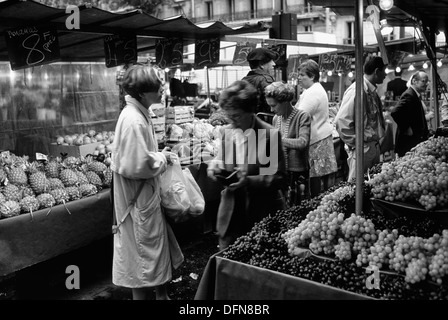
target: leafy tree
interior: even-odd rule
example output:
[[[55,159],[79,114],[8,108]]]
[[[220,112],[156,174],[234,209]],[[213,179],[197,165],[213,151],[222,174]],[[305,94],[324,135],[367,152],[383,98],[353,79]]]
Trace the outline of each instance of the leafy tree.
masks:
[[[157,12],[158,6],[167,2],[166,0],[128,0],[127,3],[132,6],[138,8],[142,9],[145,13],[152,15],[153,15]]]

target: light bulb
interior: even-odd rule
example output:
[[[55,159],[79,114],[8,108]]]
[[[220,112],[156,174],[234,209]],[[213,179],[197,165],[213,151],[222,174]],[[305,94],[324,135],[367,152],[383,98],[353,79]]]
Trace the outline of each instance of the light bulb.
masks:
[[[398,74],[399,73],[401,72],[401,69],[398,65],[395,70]]]
[[[328,76],[332,76],[333,72],[332,74],[332,71],[328,71],[327,74]]]
[[[423,68],[426,69],[428,68],[428,64],[426,61],[423,65]]]
[[[439,67],[442,67],[442,62],[440,59],[437,63],[438,68]]]
[[[390,10],[393,6],[394,5],[394,1],[392,0],[380,0],[379,3],[379,5],[381,9],[386,11]]]
[[[415,68],[413,64],[412,63],[409,67],[409,71],[411,71],[415,70]]]
[[[348,75],[350,78],[353,77],[353,72],[350,71],[348,74]]]

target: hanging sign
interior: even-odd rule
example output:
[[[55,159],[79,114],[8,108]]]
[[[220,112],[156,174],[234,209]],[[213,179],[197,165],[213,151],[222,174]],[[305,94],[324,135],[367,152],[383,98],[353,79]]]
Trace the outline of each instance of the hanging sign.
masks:
[[[108,68],[114,67],[137,61],[137,39],[135,35],[109,35],[104,37],[105,63]]]
[[[14,70],[37,66],[51,63],[60,59],[60,54],[57,31],[55,27],[51,25],[47,25],[43,26],[33,26],[16,28],[5,31],[5,37],[9,60],[11,65],[11,69]]]
[[[275,59],[274,61],[276,65],[275,64],[276,69],[278,66],[279,68],[283,67],[287,67],[287,56],[286,58],[287,45],[285,44],[279,44],[275,45],[271,45],[265,46],[266,48],[275,52],[278,54],[276,61]]]
[[[340,72],[345,74],[351,72],[352,57],[347,55],[343,55],[324,53],[319,56],[319,63],[320,71],[324,72],[325,71]]]
[[[307,54],[294,54],[296,55],[291,55],[288,57],[287,66],[287,80],[297,80],[298,78],[298,69],[301,63],[309,59]]]
[[[195,58],[194,63],[197,68],[201,68],[206,66],[208,67],[217,65],[219,61],[220,53],[220,38],[212,38],[210,39],[197,39],[195,43]]]
[[[256,43],[244,42],[239,42],[241,43],[237,43],[233,58],[233,64],[242,66],[243,65],[248,65],[247,56],[256,46]]]
[[[183,40],[176,38],[168,38],[166,39],[158,39],[155,44],[156,50],[156,63],[160,68],[164,68],[183,64]]]

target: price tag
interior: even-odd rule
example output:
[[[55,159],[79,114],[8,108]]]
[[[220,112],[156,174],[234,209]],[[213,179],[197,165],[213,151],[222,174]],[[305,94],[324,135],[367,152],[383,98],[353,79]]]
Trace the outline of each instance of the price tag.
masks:
[[[48,159],[47,155],[40,153],[36,153],[36,160],[39,161],[47,161]]]
[[[255,50],[256,44],[254,43],[244,42],[242,43],[237,43],[233,58],[233,64],[236,65],[248,65],[247,56],[254,48]]]
[[[135,35],[109,35],[104,37],[105,63],[108,68],[114,67],[137,61],[137,39]]]
[[[44,26],[31,26],[12,29],[5,31],[5,38],[10,62],[12,70],[16,70],[31,67],[47,64],[60,60],[60,54],[57,31],[53,25],[46,25]]]
[[[169,38],[167,39],[158,39],[155,44],[156,50],[156,65],[163,69],[169,67],[183,64],[183,40],[176,38]]]
[[[205,67],[205,66],[209,67],[214,66],[219,62],[220,50],[220,38],[212,38],[210,39],[197,39],[195,43],[195,66],[199,68]]]
[[[349,73],[351,69],[352,57],[347,55],[342,55],[325,53],[319,56],[319,63],[320,71],[329,71],[345,73]]]

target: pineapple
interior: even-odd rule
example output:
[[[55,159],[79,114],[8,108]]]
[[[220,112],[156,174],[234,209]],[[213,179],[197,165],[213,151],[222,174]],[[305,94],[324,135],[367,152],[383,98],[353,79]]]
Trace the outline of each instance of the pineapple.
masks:
[[[78,166],[79,162],[79,159],[73,156],[68,156],[63,160],[62,164],[64,168],[73,169],[74,169]]]
[[[92,184],[85,184],[80,186],[79,185],[79,190],[81,194],[83,197],[88,196],[90,196],[96,194],[98,191],[96,187]]]
[[[15,185],[18,186],[24,186],[28,184],[28,179],[23,166],[21,165],[16,165],[18,164],[8,167],[7,170],[7,176],[10,183]]]
[[[65,187],[62,181],[58,178],[48,178],[49,184],[49,190],[60,189],[58,188],[63,188]]]
[[[92,184],[98,189],[96,190],[101,190],[102,186],[102,181],[101,179],[95,172],[91,171],[87,171],[86,174],[85,174],[90,184]]]
[[[29,181],[32,189],[35,193],[37,195],[44,193],[49,191],[50,187],[50,184],[44,172],[40,171],[36,171],[38,172],[32,173],[29,177]]]
[[[110,188],[112,183],[113,173],[113,171],[109,168],[111,167],[107,167],[104,173],[102,181],[103,187]]]
[[[26,197],[27,196],[35,196],[35,194],[31,187],[29,186],[23,186],[25,187],[21,187],[22,198]]]
[[[45,165],[45,172],[47,177],[50,178],[58,178],[59,176],[60,167],[61,167],[60,163],[54,160],[50,161]]]
[[[4,169],[4,168],[0,166],[0,186],[4,184],[5,184],[7,178],[7,174]]]
[[[66,187],[65,189],[67,193],[70,200],[70,201],[77,200],[81,198],[81,194],[78,188],[79,187],[73,186],[71,187]]]
[[[39,210],[39,203],[35,196],[26,196],[21,200],[19,204],[20,204],[21,211],[25,213],[31,213],[31,214],[35,211]]]
[[[103,173],[107,168],[107,166],[102,162],[100,162],[95,160],[91,160],[87,162],[87,167],[88,171],[92,171],[96,173],[98,176],[102,177]]]
[[[0,216],[3,218],[8,218],[12,217],[17,216],[20,214],[20,206],[19,202],[11,200],[8,200],[8,201],[1,203],[0,204]]]
[[[86,176],[82,171],[75,170],[75,172],[78,177],[78,181],[79,185],[86,184],[90,183],[89,182],[89,181]]]
[[[39,208],[42,209],[52,207],[56,204],[55,200],[51,194],[47,193],[40,193],[36,198],[39,203]]]
[[[60,179],[63,183],[65,187],[74,186],[78,184],[78,177],[76,174],[75,170],[69,169],[63,169],[60,173],[59,179],[60,177]]]
[[[21,190],[16,186],[12,184],[7,184],[7,185],[3,187],[2,192],[6,199],[6,200],[17,201],[17,202],[21,200],[22,196]]]
[[[65,204],[66,201],[67,203],[70,199],[67,192],[64,187],[56,189],[50,191],[49,193],[52,195],[55,200],[56,204]]]

